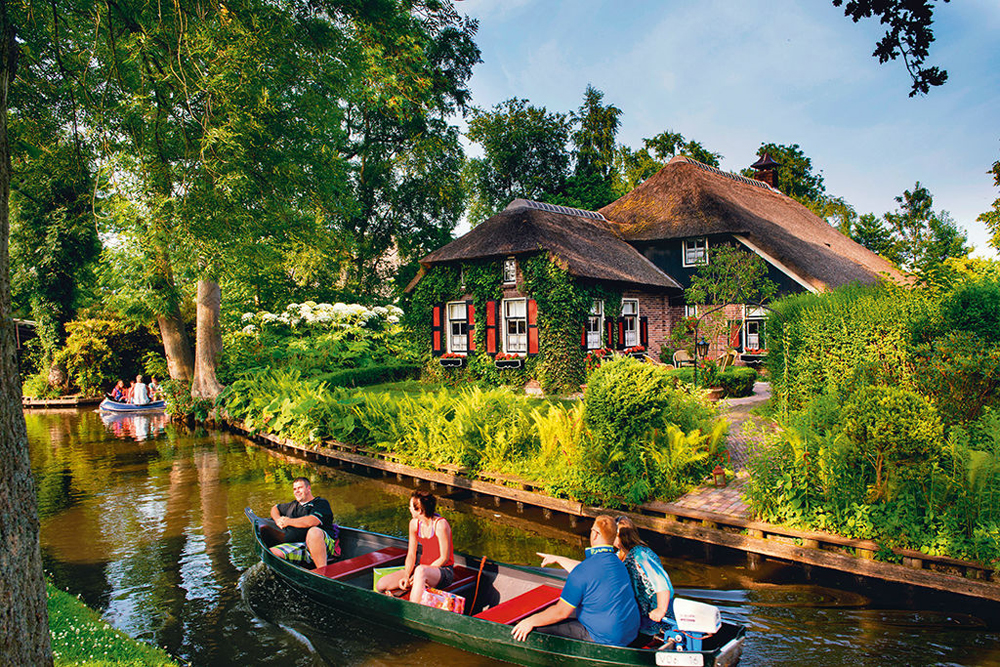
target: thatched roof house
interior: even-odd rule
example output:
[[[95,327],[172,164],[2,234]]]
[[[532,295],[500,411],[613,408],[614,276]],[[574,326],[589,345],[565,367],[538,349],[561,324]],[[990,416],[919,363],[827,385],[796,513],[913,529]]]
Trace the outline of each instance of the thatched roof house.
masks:
[[[519,199],[513,201],[500,213],[485,221],[458,239],[424,257],[419,263],[426,269],[435,264],[490,257],[504,257],[546,251],[572,276],[670,290],[681,290],[679,283],[661,271],[619,235],[617,228],[598,213]]]
[[[616,224],[622,237],[633,244],[714,235],[731,235],[810,291],[824,291],[855,281],[871,283],[883,275],[898,279],[902,276],[891,263],[845,236],[804,206],[763,182],[724,172],[679,155],[628,194],[599,210],[604,217]]]

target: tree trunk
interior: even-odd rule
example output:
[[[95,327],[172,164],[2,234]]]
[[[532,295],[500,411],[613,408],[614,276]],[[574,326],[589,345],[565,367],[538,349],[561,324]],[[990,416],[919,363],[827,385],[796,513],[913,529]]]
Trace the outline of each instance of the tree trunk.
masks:
[[[9,87],[14,78],[17,56],[14,26],[10,22],[6,0],[0,0],[0,518],[0,655],[0,660],[10,665],[52,665],[45,584],[41,564],[39,529],[34,481],[31,469],[25,423],[20,403],[20,384],[17,371],[14,324],[12,319],[9,274],[9,200],[11,169],[7,124]]]
[[[192,382],[194,363],[190,345],[179,308],[172,312],[158,317],[158,322],[164,347],[170,379]]]
[[[214,400],[222,390],[222,385],[217,381],[216,371],[222,346],[219,318],[221,303],[221,289],[217,282],[202,279],[197,284],[197,325],[194,376],[191,393],[192,397]]]

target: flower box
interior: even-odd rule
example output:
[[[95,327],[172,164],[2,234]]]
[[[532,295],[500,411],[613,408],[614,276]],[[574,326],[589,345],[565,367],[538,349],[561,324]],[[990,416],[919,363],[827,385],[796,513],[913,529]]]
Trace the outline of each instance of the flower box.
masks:
[[[523,358],[515,354],[509,354],[501,353],[496,356],[494,361],[497,369],[506,369],[521,368],[523,364]]]
[[[448,353],[439,358],[439,364],[443,367],[460,367],[464,366],[466,360],[466,356],[453,353]]]

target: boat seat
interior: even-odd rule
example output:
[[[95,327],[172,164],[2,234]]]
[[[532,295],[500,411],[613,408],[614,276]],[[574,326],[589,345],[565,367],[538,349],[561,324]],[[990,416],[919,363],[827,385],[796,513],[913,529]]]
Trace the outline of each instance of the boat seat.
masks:
[[[555,603],[560,597],[562,589],[547,585],[540,585],[524,593],[476,614],[474,617],[503,624],[510,624],[515,623]]]
[[[454,581],[444,590],[448,592],[454,592],[467,586],[475,582],[477,577],[478,571],[461,565],[453,565],[454,575]]]
[[[388,547],[383,549],[343,560],[330,563],[322,568],[315,569],[316,573],[331,579],[343,579],[352,577],[372,568],[389,566],[397,564],[405,560],[407,550],[399,547]]]

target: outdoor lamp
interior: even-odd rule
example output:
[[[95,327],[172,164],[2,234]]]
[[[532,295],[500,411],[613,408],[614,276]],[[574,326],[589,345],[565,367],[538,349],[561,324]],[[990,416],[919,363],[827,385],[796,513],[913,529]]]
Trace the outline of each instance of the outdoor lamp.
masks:
[[[712,474],[715,487],[722,488],[726,486],[726,474],[724,470],[720,464],[717,464],[713,470]]]
[[[707,340],[702,336],[695,345],[696,351],[699,356],[704,359],[707,355],[709,348],[709,344]]]

